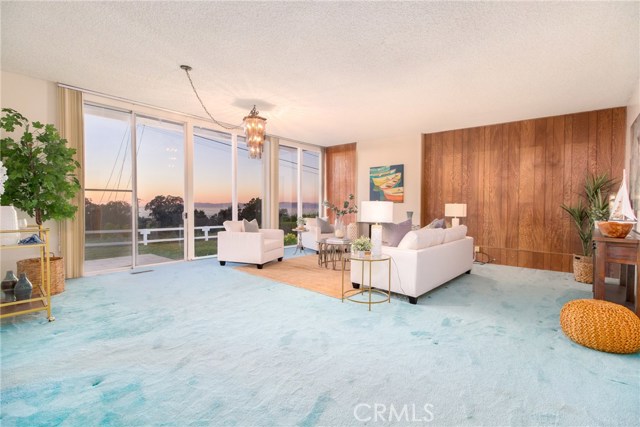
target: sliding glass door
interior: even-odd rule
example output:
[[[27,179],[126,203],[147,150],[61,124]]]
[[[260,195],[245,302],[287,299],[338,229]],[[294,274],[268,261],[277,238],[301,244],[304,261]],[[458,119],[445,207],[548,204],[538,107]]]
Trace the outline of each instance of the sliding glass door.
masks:
[[[84,269],[87,274],[105,270],[131,267],[133,265],[132,252],[134,238],[133,234],[132,211],[133,196],[132,185],[131,130],[131,113],[90,105],[85,105],[85,165],[85,261]]]
[[[85,273],[91,273],[185,259],[183,214],[184,208],[184,136],[183,125],[148,117],[136,116],[130,111],[124,111],[102,106],[86,104],[84,108],[85,130],[84,170],[85,188]],[[132,138],[133,128],[136,136]]]
[[[183,125],[171,122],[143,116],[136,116],[136,181],[138,244],[135,264],[138,266],[185,259],[184,195],[184,132]]]
[[[194,228],[194,245],[195,257],[217,255],[217,233],[222,230],[224,221],[232,219],[232,134],[216,131],[194,126],[193,173],[194,210],[193,214]]]
[[[321,190],[320,167],[320,151],[315,151],[281,142],[279,148],[278,178],[279,182],[279,228],[289,235],[286,241],[295,242],[295,234],[290,234],[296,225],[297,217],[317,217],[320,212],[320,196]]]

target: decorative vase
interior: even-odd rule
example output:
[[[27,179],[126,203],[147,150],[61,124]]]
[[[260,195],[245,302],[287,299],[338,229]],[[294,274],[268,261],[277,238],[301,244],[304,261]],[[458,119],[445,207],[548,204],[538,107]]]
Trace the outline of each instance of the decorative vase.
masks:
[[[358,258],[364,258],[365,254],[365,251],[356,251],[356,254]]]
[[[358,238],[358,228],[356,223],[349,223],[347,227],[347,238],[352,241]]]
[[[14,288],[14,292],[16,301],[26,300],[31,298],[33,287],[30,281],[27,279],[26,274],[22,273],[20,277]]]
[[[17,214],[17,212],[13,206],[0,206],[0,229],[5,230],[18,230],[19,228]],[[2,233],[0,239],[1,245],[10,245],[17,244],[20,238],[20,233]]]
[[[18,278],[14,274],[12,270],[6,272],[6,277],[2,280],[1,285],[1,289],[3,293],[3,297],[2,302],[12,302],[16,300],[14,293],[14,288],[17,282],[18,282]]]
[[[344,227],[343,223],[342,218],[341,216],[337,216],[335,221],[334,230],[335,237],[339,238],[343,238],[344,236]]]

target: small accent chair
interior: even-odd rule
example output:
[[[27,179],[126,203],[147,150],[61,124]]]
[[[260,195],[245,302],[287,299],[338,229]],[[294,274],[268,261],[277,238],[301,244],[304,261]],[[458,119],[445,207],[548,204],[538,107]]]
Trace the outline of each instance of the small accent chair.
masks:
[[[262,269],[265,263],[275,260],[282,261],[284,254],[284,234],[283,230],[277,229],[261,229],[257,232],[244,232],[243,221],[225,221],[225,231],[218,232],[218,258],[220,265],[224,266],[227,261],[232,262],[255,264],[258,269]]]
[[[325,226],[324,234],[321,226],[318,222],[318,218],[305,218],[307,231],[302,233],[301,238],[303,247],[306,249],[310,249],[318,252],[319,247],[317,242],[321,239],[334,237],[334,229],[333,225],[327,224]],[[321,219],[326,220],[326,217]]]

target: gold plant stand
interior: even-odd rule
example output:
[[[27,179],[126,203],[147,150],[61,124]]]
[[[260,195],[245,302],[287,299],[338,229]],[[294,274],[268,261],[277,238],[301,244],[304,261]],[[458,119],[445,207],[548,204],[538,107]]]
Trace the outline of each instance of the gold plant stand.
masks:
[[[0,303],[0,318],[4,318],[24,314],[41,311],[47,311],[47,318],[49,322],[54,321],[55,317],[51,313],[51,297],[50,288],[51,276],[49,242],[49,229],[36,226],[31,226],[18,230],[0,230],[0,234],[12,233],[21,234],[28,233],[32,234],[37,233],[43,243],[22,245],[18,244],[6,245],[0,246],[0,250],[4,251],[8,250],[30,248],[39,248],[40,258],[41,277],[42,279],[40,284],[34,286],[38,286],[40,291],[40,296],[24,300],[4,303]]]

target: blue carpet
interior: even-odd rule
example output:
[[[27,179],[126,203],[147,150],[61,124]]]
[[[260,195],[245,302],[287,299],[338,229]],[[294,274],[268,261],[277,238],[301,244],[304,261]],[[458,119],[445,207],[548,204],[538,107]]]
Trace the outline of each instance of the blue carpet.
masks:
[[[368,312],[365,307],[239,272],[227,265],[221,268],[214,259],[158,267],[144,274],[119,273],[67,281],[67,292],[54,298],[55,322],[48,324],[43,313],[4,320],[1,330],[1,426],[235,425],[239,426],[320,425],[553,425],[637,425],[640,418],[640,355],[613,355],[590,350],[568,340],[559,328],[558,316],[561,306],[569,300],[590,297],[590,287],[576,283],[569,274],[490,265],[475,265],[472,274],[463,276],[421,298],[415,307],[399,297]]]

